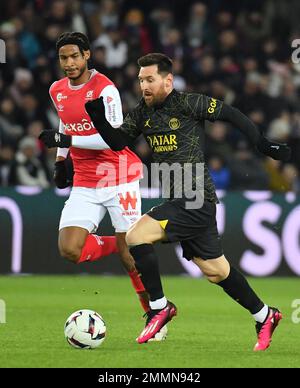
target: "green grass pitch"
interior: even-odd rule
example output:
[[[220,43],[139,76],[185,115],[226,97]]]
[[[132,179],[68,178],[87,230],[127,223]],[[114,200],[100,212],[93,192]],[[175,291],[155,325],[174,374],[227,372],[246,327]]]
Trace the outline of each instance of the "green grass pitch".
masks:
[[[254,353],[252,349],[256,339],[252,317],[242,308],[228,297],[220,288],[202,280],[185,277],[163,277],[166,295],[178,306],[178,315],[169,325],[169,335],[165,342],[139,345],[134,341],[144,325],[141,308],[127,277],[83,276],[0,276],[0,298],[6,302],[6,323],[0,323],[0,367],[93,367],[98,368],[117,367],[169,367],[189,367],[193,368],[212,367],[300,367],[300,323],[292,323],[292,301],[299,298],[299,279],[294,278],[250,279],[251,284],[259,295],[268,303],[276,305],[282,310],[284,317],[275,333],[271,347],[266,352]],[[94,309],[102,315],[107,324],[107,336],[100,348],[93,350],[78,350],[71,347],[64,338],[63,327],[66,319],[72,312],[82,308]]]

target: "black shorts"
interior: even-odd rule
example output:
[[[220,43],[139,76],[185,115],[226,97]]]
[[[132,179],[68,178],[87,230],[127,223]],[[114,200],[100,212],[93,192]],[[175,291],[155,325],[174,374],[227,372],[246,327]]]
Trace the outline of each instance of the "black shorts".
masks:
[[[167,242],[180,242],[183,250],[183,256],[188,260],[198,257],[205,260],[218,258],[223,255],[221,239],[218,233],[216,219],[216,204],[205,200],[202,207],[198,209],[186,209],[185,206],[186,201],[183,199],[174,199],[165,202],[149,210],[146,214],[158,221],[164,229],[167,237]]]

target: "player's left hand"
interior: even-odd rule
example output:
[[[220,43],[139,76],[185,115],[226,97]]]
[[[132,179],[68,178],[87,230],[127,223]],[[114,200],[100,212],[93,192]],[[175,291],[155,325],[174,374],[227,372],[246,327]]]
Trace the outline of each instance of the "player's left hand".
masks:
[[[291,151],[290,147],[286,144],[278,143],[269,141],[269,140],[263,137],[262,137],[257,147],[260,152],[276,160],[288,161],[290,159],[291,155]]]
[[[68,135],[63,134],[58,131],[52,130],[43,130],[39,136],[39,139],[49,148],[57,147],[64,148],[68,148],[72,145],[71,141],[72,137]]]
[[[100,129],[105,121],[106,121],[105,114],[105,109],[103,101],[103,97],[101,97],[94,100],[89,101],[85,104],[85,108],[96,128],[96,129]]]
[[[53,179],[57,188],[62,189],[63,189],[72,185],[72,181],[68,178],[68,174],[66,164],[66,160],[62,160],[60,161],[56,161],[54,165],[54,168]]]

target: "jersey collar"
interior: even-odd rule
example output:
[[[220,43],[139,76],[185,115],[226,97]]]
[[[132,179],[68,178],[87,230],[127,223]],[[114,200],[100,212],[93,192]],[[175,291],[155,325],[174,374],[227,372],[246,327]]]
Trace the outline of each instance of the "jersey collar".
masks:
[[[78,85],[72,85],[71,86],[70,81],[68,78],[68,87],[72,90],[78,90],[85,86],[96,74],[98,72],[94,69],[90,69],[90,76],[89,80],[85,83]]]
[[[171,92],[165,99],[162,103],[158,104],[153,107],[154,109],[155,110],[163,108],[163,107],[168,105],[173,98],[173,97],[177,95],[178,93],[174,88]]]
[[[161,109],[171,103],[169,102],[172,101],[174,97],[178,95],[180,93],[176,90],[174,88],[171,92],[165,99],[162,103],[154,106],[149,107],[147,106],[143,97],[141,98],[140,103],[146,108],[148,112],[153,112],[159,109]]]

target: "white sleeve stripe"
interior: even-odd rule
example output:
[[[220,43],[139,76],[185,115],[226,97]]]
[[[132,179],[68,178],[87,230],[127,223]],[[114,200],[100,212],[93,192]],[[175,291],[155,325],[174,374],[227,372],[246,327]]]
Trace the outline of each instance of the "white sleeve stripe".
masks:
[[[97,132],[97,134],[86,136],[72,136],[72,146],[76,148],[86,149],[97,150],[110,149],[110,148],[100,135]]]
[[[107,85],[102,91],[99,97],[102,96],[103,98],[105,109],[105,115],[107,120],[110,124],[112,127],[116,128],[122,125],[123,121],[122,105],[120,95],[118,89],[113,85]]]
[[[69,152],[69,148],[57,148],[57,157],[62,157],[67,158],[68,152]],[[65,133],[64,125],[61,119],[60,118],[59,125],[59,132],[61,133]]]
[[[69,148],[57,148],[57,155],[55,156],[60,157],[62,157],[67,158],[69,150]]]
[[[59,132],[65,134],[65,130],[64,125],[61,119],[60,118],[59,125]]]

